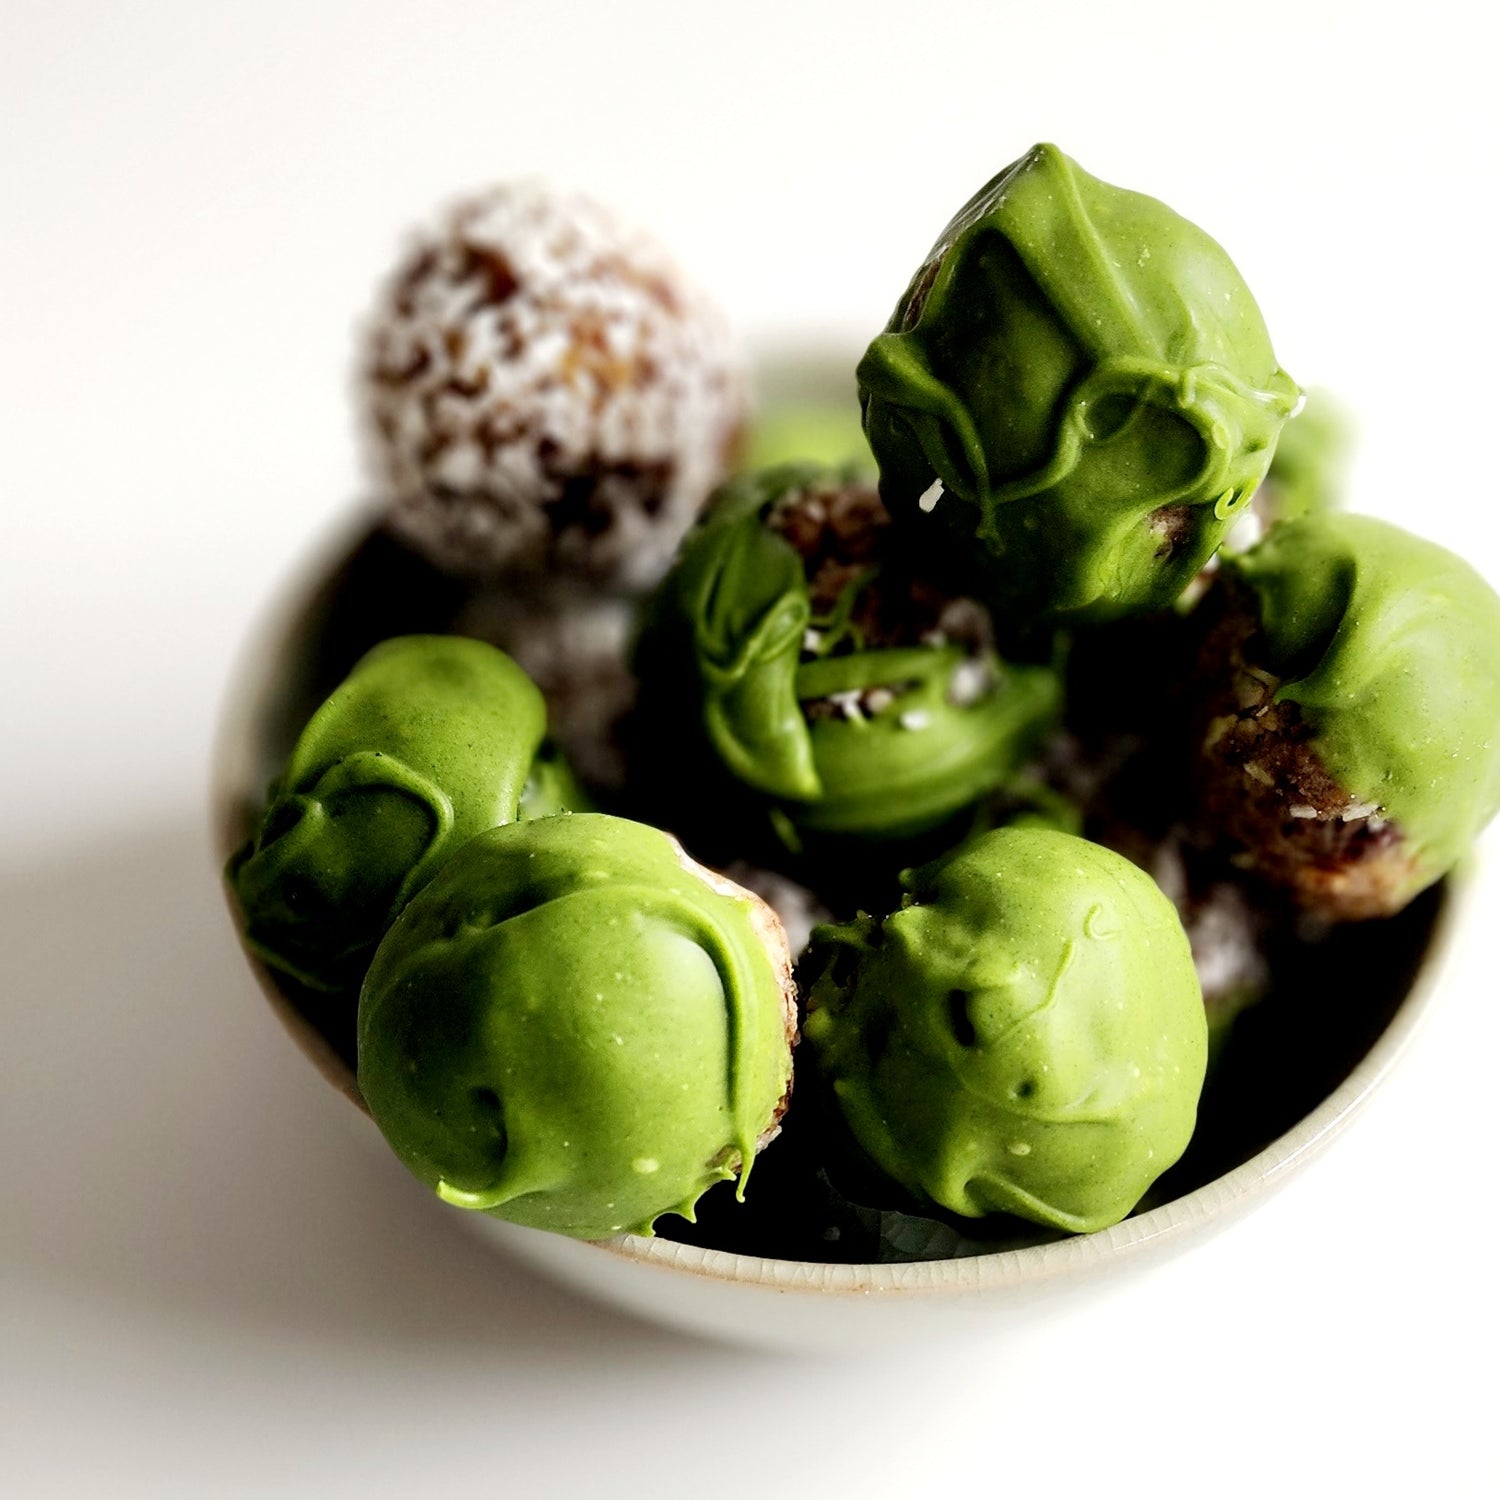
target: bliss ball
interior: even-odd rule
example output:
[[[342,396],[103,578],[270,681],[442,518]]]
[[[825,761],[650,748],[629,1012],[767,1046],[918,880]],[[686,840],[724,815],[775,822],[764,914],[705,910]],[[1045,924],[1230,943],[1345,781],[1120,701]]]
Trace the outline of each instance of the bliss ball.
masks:
[[[930,832],[1014,778],[1059,710],[1060,685],[1051,667],[1007,662],[996,653],[989,612],[976,600],[957,594],[925,573],[874,490],[858,473],[796,463],[741,476],[721,489],[653,601],[637,655],[643,722],[654,732],[650,750],[678,787],[699,789],[702,766],[728,786],[711,792],[716,819],[729,799],[759,806],[800,834],[895,840]]]
[[[303,728],[251,839],[230,860],[227,875],[248,947],[269,966],[313,989],[347,994],[356,989],[378,942],[407,902],[468,839],[490,827],[577,805],[567,773],[544,748],[545,708],[541,693],[511,658],[484,642],[434,635],[388,639],[367,653]]]
[[[690,860],[668,835],[642,824],[598,814],[575,814],[490,831],[473,838],[409,907],[381,944],[360,996],[358,1079],[371,1114],[402,1162],[448,1203],[588,1240],[625,1232],[647,1234],[662,1213],[691,1216],[698,1197],[719,1180],[738,1177],[742,1192],[756,1151],[775,1136],[791,1085],[796,1012],[790,953],[780,923],[765,902]]]
[[[1330,922],[1389,917],[1456,866],[1500,807],[1500,597],[1471,566],[1447,550],[1382,521],[1347,513],[1316,512],[1276,525],[1252,550],[1226,558],[1200,610],[1204,624],[1195,678],[1194,777],[1201,826],[1229,846],[1232,859],[1311,916]]]
[[[472,577],[557,572],[624,589],[644,587],[660,575],[709,492],[726,475],[746,417],[746,384],[728,324],[655,243],[589,200],[530,184],[501,185],[455,205],[418,235],[378,301],[367,332],[360,377],[372,467],[390,502],[390,523],[407,542],[442,568]]]
[[[1264,322],[1245,282],[1221,248],[1205,233],[1155,199],[1101,182],[1051,145],[1040,145],[985,185],[947,226],[858,367],[865,433],[880,469],[881,496],[898,518],[947,538],[957,555],[984,571],[994,607],[1015,620],[1043,614],[1077,624],[1170,608],[1210,557],[1262,480],[1299,390],[1276,360]]]
[[[918,1198],[969,1218],[1003,1211],[1073,1233],[1097,1230],[1124,1218],[1156,1178],[1179,1158],[1192,1134],[1207,1057],[1207,1020],[1188,942],[1173,906],[1150,877],[1122,856],[1074,836],[1049,830],[1010,828],[985,834],[938,863],[903,875],[904,904],[883,919],[862,914],[850,923],[819,928],[804,964],[808,1013],[803,1032],[847,1125],[872,1162]]]

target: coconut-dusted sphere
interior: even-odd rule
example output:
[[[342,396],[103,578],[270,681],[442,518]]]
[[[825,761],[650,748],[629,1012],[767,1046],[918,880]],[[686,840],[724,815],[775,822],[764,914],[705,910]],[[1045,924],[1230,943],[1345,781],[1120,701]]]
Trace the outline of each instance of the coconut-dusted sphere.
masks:
[[[745,419],[746,383],[726,321],[656,244],[587,199],[520,182],[457,203],[416,239],[379,299],[367,332],[361,379],[372,463],[398,533],[440,567],[473,576],[559,571],[627,590],[653,582],[733,457]]]

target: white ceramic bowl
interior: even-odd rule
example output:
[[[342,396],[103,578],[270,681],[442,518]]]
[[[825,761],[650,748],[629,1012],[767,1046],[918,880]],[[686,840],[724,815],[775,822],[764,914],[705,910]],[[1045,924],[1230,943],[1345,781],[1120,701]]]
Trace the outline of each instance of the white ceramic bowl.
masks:
[[[1339,1075],[1313,1106],[1255,1152],[1212,1179],[1102,1232],[997,1253],[907,1264],[841,1264],[778,1260],[698,1248],[663,1238],[619,1237],[599,1244],[574,1241],[433,1203],[433,1213],[456,1213],[493,1244],[580,1292],[666,1324],[709,1335],[782,1348],[851,1348],[1035,1318],[1064,1301],[1094,1293],[1234,1222],[1340,1135],[1406,1049],[1442,980],[1449,931],[1462,917],[1470,884],[1452,881],[1412,941],[1423,950],[1415,981],[1386,1000],[1378,1034],[1361,1056],[1337,1064]],[[273,611],[236,671],[229,694],[215,767],[215,822],[225,857],[243,840],[258,810],[270,774],[284,758],[307,706],[325,691],[310,674],[308,644],[326,638],[354,563],[370,545],[371,523],[364,517],[320,557]],[[268,970],[254,964],[264,991],[294,1039],[330,1082],[360,1104],[349,1061],[305,1018]],[[382,1150],[377,1131],[366,1116],[357,1123]],[[358,655],[365,643],[351,641],[342,648]]]
[[[516,1257],[590,1296],[686,1330],[782,1348],[850,1348],[1036,1317],[1064,1300],[1094,1293],[1235,1221],[1341,1134],[1404,1052],[1442,979],[1449,930],[1461,919],[1470,884],[1450,881],[1444,893],[1398,920],[1407,926],[1392,951],[1369,960],[1350,984],[1314,985],[1314,992],[1368,986],[1377,993],[1369,1009],[1341,1012],[1330,1031],[1350,1020],[1357,1035],[1342,1039],[1297,1082],[1292,1106],[1253,1084],[1236,1098],[1236,1108],[1257,1115],[1216,1164],[1176,1183],[1175,1195],[1105,1231],[991,1254],[904,1264],[855,1264],[776,1260],[633,1236],[586,1244],[432,1202],[434,1213],[458,1213],[475,1231]],[[215,768],[215,822],[225,857],[243,841],[258,814],[269,778],[283,762],[306,715],[375,640],[413,630],[443,629],[443,583],[382,535],[371,516],[361,516],[315,556],[305,576],[292,584],[244,655],[230,686]],[[850,361],[761,360],[767,386],[785,401],[834,409],[848,400]],[[271,973],[252,961],[266,995],[291,1034],[329,1080],[360,1106],[350,1059],[309,1021]],[[376,1145],[385,1148],[369,1118],[352,1117]],[[1300,1027],[1294,1051],[1307,1051]]]

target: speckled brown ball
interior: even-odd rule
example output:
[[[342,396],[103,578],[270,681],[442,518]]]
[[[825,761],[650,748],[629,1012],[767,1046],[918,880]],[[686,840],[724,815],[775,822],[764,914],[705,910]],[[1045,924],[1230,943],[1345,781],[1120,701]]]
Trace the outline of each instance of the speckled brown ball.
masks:
[[[586,199],[518,183],[458,203],[416,241],[381,296],[368,330],[361,380],[372,464],[391,503],[391,525],[413,546],[441,567],[470,576],[557,573],[627,590],[649,586],[660,575],[711,489],[726,475],[745,422],[746,384],[726,322],[655,244]]]

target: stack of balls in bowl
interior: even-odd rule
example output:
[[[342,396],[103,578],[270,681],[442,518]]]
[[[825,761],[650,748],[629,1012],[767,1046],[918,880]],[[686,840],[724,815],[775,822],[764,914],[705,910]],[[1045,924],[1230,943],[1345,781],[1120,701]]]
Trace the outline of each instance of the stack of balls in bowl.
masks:
[[[1038,146],[983,187],[944,229],[856,370],[864,437],[813,407],[758,424],[727,325],[658,248],[590,203],[524,184],[463,202],[416,242],[371,319],[360,390],[384,508],[376,531],[388,582],[364,603],[362,654],[307,714],[227,879],[246,948],[357,1071],[358,1094],[400,1160],[449,1203],[580,1238],[653,1233],[790,1259],[881,1259],[959,1254],[1110,1226],[1162,1191],[1254,1017],[1325,951],[1372,953],[1458,862],[1500,804],[1500,597],[1445,549],[1336,506],[1339,424],[1281,370],[1250,291],[1216,242],[1156,200],[1097,181],[1052,146]],[[1256,1059],[1257,1086],[1295,1090],[1295,1064],[1273,1047]]]

